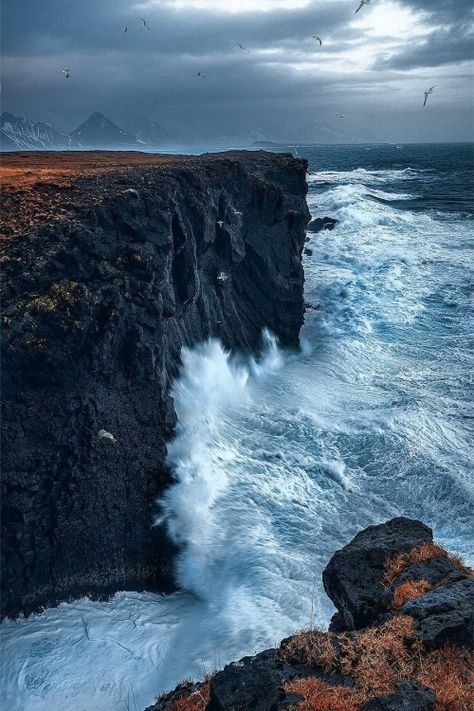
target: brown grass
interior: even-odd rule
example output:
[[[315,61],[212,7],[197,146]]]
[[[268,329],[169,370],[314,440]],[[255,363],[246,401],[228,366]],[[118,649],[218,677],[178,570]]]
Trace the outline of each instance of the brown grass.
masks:
[[[411,680],[436,690],[436,711],[473,711],[474,678],[471,653],[464,649],[449,645],[426,654],[422,643],[416,640],[412,628],[412,617],[400,615],[392,618],[380,626],[367,629],[358,634],[327,635],[331,640],[331,649],[336,649],[336,657],[331,660],[332,669],[351,677],[355,684],[351,687],[332,685],[315,677],[294,680],[284,685],[284,689],[304,695],[305,699],[295,704],[296,711],[352,711],[365,701],[375,696],[393,692],[400,680]],[[323,666],[326,648],[322,640],[323,633],[306,632],[295,637],[285,649],[285,654],[292,653],[292,658],[308,663],[310,659],[317,659],[317,666]]]
[[[409,678],[413,671],[413,658],[421,652],[422,644],[415,640],[412,624],[413,620],[408,616],[397,616],[390,619],[381,626],[368,628],[356,636],[347,634],[340,635],[341,651],[340,668],[342,673],[353,677],[355,681],[355,689],[357,694],[364,698],[392,691],[399,680]]]
[[[474,707],[474,662],[473,655],[467,650],[448,645],[427,655],[422,661],[417,676],[418,681],[427,686],[436,690],[436,711],[471,711]]]
[[[393,609],[398,609],[406,602],[411,599],[417,598],[432,589],[432,586],[426,581],[421,579],[421,580],[408,581],[398,586],[395,590],[392,597],[391,605]]]
[[[337,650],[334,641],[334,636],[329,633],[318,630],[307,630],[293,636],[280,652],[280,658],[290,663],[298,663],[307,664],[313,667],[320,667],[327,673],[335,672],[337,655]]]
[[[185,692],[173,701],[166,707],[167,711],[205,711],[207,705],[209,701],[210,691],[210,678],[207,678],[200,687],[200,688],[190,693]]]
[[[287,682],[284,686],[285,690],[303,695],[305,699],[296,703],[295,708],[299,711],[357,711],[358,706],[354,700],[351,689],[346,687],[332,685],[321,680],[315,677],[306,677]]]
[[[409,565],[433,558],[439,556],[448,556],[446,550],[435,544],[431,543],[427,543],[416,547],[405,553],[401,553],[391,557],[387,558],[384,568],[383,584],[387,587],[391,585],[398,575]]]

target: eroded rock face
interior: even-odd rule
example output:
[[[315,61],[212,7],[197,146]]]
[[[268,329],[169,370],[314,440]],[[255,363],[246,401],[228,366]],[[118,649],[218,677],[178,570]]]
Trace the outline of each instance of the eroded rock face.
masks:
[[[80,594],[106,594],[122,588],[168,589],[172,584],[170,547],[160,530],[152,527],[156,498],[171,481],[165,466],[166,441],[172,434],[175,417],[168,391],[171,378],[176,374],[181,348],[215,335],[228,347],[258,348],[264,326],[273,331],[284,345],[296,345],[303,320],[303,272],[300,259],[309,215],[306,204],[305,162],[282,154],[237,154],[165,161],[159,165],[110,168],[98,174],[68,176],[68,185],[40,181],[30,189],[36,209],[29,229],[4,241],[3,413],[3,614],[13,615]],[[5,222],[15,220],[15,206],[28,204],[29,196],[7,189]],[[101,427],[114,435],[118,445],[97,436]]]
[[[395,554],[406,552],[425,543],[432,543],[432,530],[420,522],[405,518],[396,518],[386,523],[369,527],[362,531],[347,545],[335,553],[323,573],[324,589],[335,605],[339,614],[335,621],[338,630],[356,630],[376,622],[379,616],[388,610],[391,595],[382,583],[386,559]]]

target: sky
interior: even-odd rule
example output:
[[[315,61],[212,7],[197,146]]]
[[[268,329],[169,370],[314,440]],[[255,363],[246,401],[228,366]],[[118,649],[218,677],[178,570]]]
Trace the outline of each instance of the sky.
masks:
[[[61,130],[72,130],[93,111],[100,111],[122,126],[133,130],[136,115],[145,115],[188,142],[233,142],[263,139],[287,142],[369,142],[468,141],[473,139],[473,0],[372,0],[355,15],[359,0],[103,0],[2,0],[2,110],[49,122]],[[424,89],[437,85],[423,110]],[[69,66],[71,76],[67,80],[60,70]],[[199,71],[207,74],[205,79],[196,78]],[[146,19],[149,30],[141,23],[140,16]],[[312,35],[322,38],[322,47]]]

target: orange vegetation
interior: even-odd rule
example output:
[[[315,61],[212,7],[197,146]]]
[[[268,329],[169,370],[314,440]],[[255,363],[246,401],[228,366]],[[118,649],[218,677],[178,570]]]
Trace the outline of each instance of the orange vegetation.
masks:
[[[313,630],[304,631],[290,638],[280,652],[280,657],[291,663],[300,663],[322,668],[326,673],[330,673],[336,669],[335,665],[337,657],[337,652],[334,642],[334,638],[331,634],[320,630],[312,629]]]
[[[433,558],[439,556],[447,556],[447,552],[442,548],[432,543],[427,543],[416,547],[405,553],[401,553],[387,559],[384,570],[383,584],[388,587],[401,572],[409,565]]]
[[[416,678],[425,686],[436,689],[436,710],[441,711],[472,711],[474,694],[474,660],[472,654],[467,650],[449,645],[434,651],[421,660],[420,669]]]
[[[395,590],[392,597],[392,603],[391,601],[392,608],[397,609],[401,607],[407,600],[416,598],[430,590],[432,587],[426,580],[415,580],[413,581],[408,581],[398,586]]]
[[[353,698],[351,688],[332,685],[321,680],[315,677],[307,677],[294,680],[285,685],[286,690],[301,694],[305,700],[297,702],[295,708],[299,711],[357,711],[357,706]]]
[[[172,702],[170,706],[167,707],[167,711],[205,711],[207,705],[209,701],[209,696],[210,692],[209,685],[210,681],[208,678],[197,690],[189,694],[184,694]]]
[[[393,692],[400,680],[411,680],[436,690],[436,711],[472,711],[473,675],[470,654],[462,648],[448,646],[430,653],[425,652],[422,643],[416,640],[412,628],[412,619],[408,616],[395,616],[379,627],[369,628],[356,635],[347,633],[336,635],[327,634],[331,639],[331,649],[339,649],[331,663],[335,670],[352,678],[354,682],[353,687],[335,686],[312,677],[294,680],[283,685],[286,690],[298,693],[305,697],[304,701],[296,702],[295,711],[352,711],[365,701],[375,696]],[[291,653],[294,659],[298,657],[304,662],[304,655],[308,649],[312,665],[323,667],[327,658],[327,649],[319,638],[310,636],[314,632],[305,632],[291,639]],[[288,655],[290,648],[289,643],[283,651]],[[318,648],[322,657],[316,657]]]

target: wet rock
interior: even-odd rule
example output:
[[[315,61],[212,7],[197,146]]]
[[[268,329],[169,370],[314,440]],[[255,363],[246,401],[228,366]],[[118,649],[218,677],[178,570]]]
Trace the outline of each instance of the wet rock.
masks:
[[[434,589],[417,598],[410,600],[403,605],[400,612],[412,616],[414,620],[414,629],[417,637],[423,641],[428,648],[436,648],[447,642],[473,647],[474,643],[474,579],[470,578],[459,581],[448,583]]]
[[[361,711],[434,711],[435,707],[435,693],[433,690],[421,685],[410,682],[400,682],[395,693],[386,694],[373,698],[361,705]]]
[[[304,250],[304,254],[310,256],[314,255],[313,254],[313,250],[309,248],[305,248]]]
[[[391,596],[382,583],[385,561],[392,555],[407,551],[424,543],[432,543],[432,531],[421,522],[405,518],[396,518],[386,523],[369,527],[357,534],[352,541],[333,556],[323,573],[323,583],[326,592],[333,602],[339,613],[337,620],[338,630],[342,630],[342,622],[345,630],[356,630],[376,622],[379,616],[389,609]]]
[[[3,326],[2,535],[3,572],[2,613],[12,616],[78,595],[108,595],[119,589],[172,589],[171,561],[175,551],[159,528],[153,526],[157,499],[171,480],[165,465],[166,447],[175,419],[169,386],[179,367],[181,348],[217,335],[227,348],[259,349],[263,326],[274,332],[282,344],[296,346],[304,317],[302,251],[309,214],[306,204],[306,162],[284,154],[235,153],[195,158],[127,157],[127,168],[115,167],[124,158],[119,155],[101,171],[76,175],[66,218],[57,216],[64,197],[53,183],[33,201],[12,186],[5,188],[4,225],[15,232],[15,239],[4,240],[3,305],[10,321]],[[101,428],[114,433],[120,445],[108,448],[96,435]],[[50,173],[61,154],[34,158],[47,161]],[[217,278],[222,272],[229,276],[221,287]],[[101,153],[92,156],[94,165],[101,161]],[[224,222],[225,230],[215,229],[218,221]],[[54,210],[44,208],[54,199]]]
[[[329,217],[325,217],[323,218],[316,218],[310,221],[306,229],[310,232],[317,233],[323,230],[332,230],[338,224],[339,220]]]

